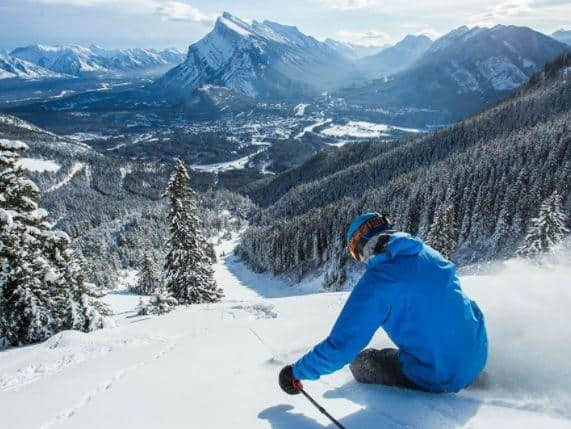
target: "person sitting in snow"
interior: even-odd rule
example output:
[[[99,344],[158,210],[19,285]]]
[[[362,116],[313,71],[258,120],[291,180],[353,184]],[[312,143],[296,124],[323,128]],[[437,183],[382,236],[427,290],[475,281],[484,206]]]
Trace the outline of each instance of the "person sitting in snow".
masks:
[[[483,315],[477,305],[462,291],[454,264],[419,239],[408,234],[394,231],[389,218],[376,212],[358,216],[350,225],[347,235],[348,248],[353,258],[366,264],[366,271],[351,293],[329,336],[294,364],[284,367],[279,374],[279,386],[288,394],[300,394],[301,380],[316,380],[321,376],[335,371],[350,363],[350,369],[357,382],[379,384],[433,392],[456,392],[470,385],[486,364],[488,343]],[[366,347],[379,327],[383,328],[397,347],[378,350]]]

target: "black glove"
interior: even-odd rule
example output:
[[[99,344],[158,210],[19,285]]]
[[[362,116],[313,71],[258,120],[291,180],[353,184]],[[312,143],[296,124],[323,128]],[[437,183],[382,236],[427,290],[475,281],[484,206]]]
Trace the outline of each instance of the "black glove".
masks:
[[[279,376],[279,384],[282,390],[288,394],[292,395],[299,394],[302,387],[303,387],[300,381],[294,378],[292,370],[292,365],[287,365],[280,371]]]

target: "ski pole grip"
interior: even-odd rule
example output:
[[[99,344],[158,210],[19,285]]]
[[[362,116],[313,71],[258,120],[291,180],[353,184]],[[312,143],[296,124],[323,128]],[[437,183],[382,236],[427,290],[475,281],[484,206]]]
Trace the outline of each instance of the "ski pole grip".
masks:
[[[292,383],[293,387],[298,390],[301,391],[303,390],[303,386],[301,382],[298,380],[293,380]]]

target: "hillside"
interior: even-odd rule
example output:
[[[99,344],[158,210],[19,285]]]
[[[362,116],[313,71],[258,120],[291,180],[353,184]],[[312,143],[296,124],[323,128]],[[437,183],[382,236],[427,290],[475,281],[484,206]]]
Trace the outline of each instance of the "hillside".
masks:
[[[571,136],[569,129],[571,118],[571,86],[567,69],[570,59],[568,55],[556,68],[546,67],[549,72],[537,75],[530,84],[515,96],[480,114],[437,132],[396,144],[377,143],[380,149],[363,152],[351,160],[352,148],[346,163],[344,158],[345,148],[329,158],[319,155],[297,169],[279,175],[249,192],[255,201],[270,205],[255,217],[253,226],[245,233],[239,252],[255,269],[277,273],[295,273],[297,279],[323,265],[343,260],[344,233],[348,222],[357,213],[370,210],[387,211],[392,214],[398,228],[423,236],[432,222],[434,209],[440,201],[455,206],[458,245],[455,257],[457,262],[464,263],[509,254],[518,244],[531,217],[535,216],[539,203],[556,188],[563,195],[567,212],[571,211],[569,192],[571,160]],[[326,161],[318,168],[329,173],[315,179],[312,166],[321,159]]]

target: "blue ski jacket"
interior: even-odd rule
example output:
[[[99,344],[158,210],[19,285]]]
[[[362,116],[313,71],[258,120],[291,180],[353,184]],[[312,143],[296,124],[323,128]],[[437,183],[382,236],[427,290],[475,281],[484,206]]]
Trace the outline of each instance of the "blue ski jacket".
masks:
[[[293,365],[293,376],[300,380],[314,380],[323,375],[336,371],[352,361],[361,350],[367,346],[377,329],[381,326],[399,349],[399,357],[404,375],[424,390],[436,392],[455,392],[468,386],[483,369],[487,359],[487,337],[482,313],[476,304],[462,290],[456,274],[455,265],[418,239],[405,233],[393,233],[385,251],[370,258],[367,264],[365,273],[352,291],[329,336]]]

